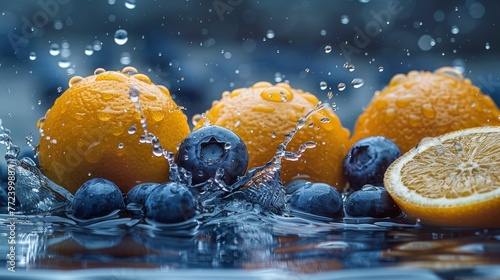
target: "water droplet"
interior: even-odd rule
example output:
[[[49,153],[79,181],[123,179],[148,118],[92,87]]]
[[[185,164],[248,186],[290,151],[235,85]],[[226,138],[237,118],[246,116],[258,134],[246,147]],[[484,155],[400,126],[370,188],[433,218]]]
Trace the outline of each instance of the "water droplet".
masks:
[[[310,72],[310,68],[306,68],[304,71],[306,72],[304,73],[309,73]]]
[[[227,142],[225,143],[224,144],[224,149],[228,150],[232,147],[231,144],[232,143]]]
[[[128,34],[126,30],[122,29],[119,29],[115,32],[114,37],[115,43],[119,45],[124,45],[128,40]]]
[[[269,39],[273,39],[275,36],[275,34],[273,30],[267,30],[266,37]]]
[[[50,46],[49,51],[50,55],[55,56],[59,55],[60,53],[60,48],[58,44],[56,43],[52,43]]]
[[[130,100],[135,103],[137,103],[139,100],[140,93],[140,89],[136,86],[135,85],[130,87],[129,92]]]
[[[31,53],[30,51],[29,58],[29,59],[33,61],[34,59],[35,61],[37,57],[35,52],[33,50]]]
[[[348,24],[350,20],[348,16],[346,15],[342,15],[340,18],[340,22],[345,25],[346,24]]]
[[[69,87],[73,86],[74,85],[84,79],[80,76],[75,76],[71,78],[68,83]]]
[[[325,53],[329,53],[333,50],[332,49],[331,45],[328,45],[324,47],[324,49]]]
[[[384,71],[384,67],[383,66],[379,66],[378,68],[378,72],[383,72]]]
[[[134,9],[136,6],[136,0],[126,0],[125,3],[125,7],[129,9]]]
[[[422,105],[422,114],[423,114],[425,118],[430,119],[434,119],[436,115],[436,111],[433,107],[432,104],[427,104],[429,103]]]
[[[355,66],[351,64],[349,65],[347,66],[349,67],[347,67],[349,71],[350,72],[354,72],[355,70]]]
[[[341,91],[345,90],[346,86],[346,84],[344,83],[339,83],[337,87],[339,91]]]
[[[277,135],[276,131],[273,131],[271,135],[271,136],[273,139],[277,137]]]
[[[351,81],[351,85],[352,84],[354,88],[359,88],[363,86],[364,84],[364,80],[360,78],[355,78]]]
[[[419,48],[423,51],[427,51],[430,50],[434,45],[435,47],[436,41],[429,35],[423,35],[419,38],[418,43]]]
[[[133,126],[129,127],[128,132],[128,134],[135,134],[137,130],[136,126],[135,125],[131,125]]]
[[[118,145],[118,149],[123,149],[124,148],[124,144],[123,143],[119,143]]]
[[[92,46],[91,45],[87,45],[85,48],[84,52],[87,56],[91,56],[93,54],[94,50]]]
[[[325,118],[321,118],[320,121],[322,123],[330,123],[331,119],[330,121],[330,118],[324,117]]]
[[[103,73],[107,71],[106,70],[102,68],[96,68],[94,71],[94,75],[98,75]]]
[[[454,34],[458,34],[459,32],[459,27],[457,25],[453,25],[451,28],[451,33]]]
[[[102,48],[102,42],[98,40],[96,40],[93,42],[93,46],[92,46],[95,52],[96,51],[100,51]]]
[[[333,92],[331,91],[330,90],[327,94],[327,98],[330,99],[333,97]]]
[[[69,67],[71,64],[71,62],[65,59],[63,59],[59,61],[58,64],[59,67],[64,69]]]
[[[322,90],[326,90],[328,86],[327,83],[328,82],[322,81],[320,83],[320,89]]]
[[[123,52],[121,55],[120,59],[120,63],[123,65],[127,65],[131,63],[131,57],[130,53],[127,52]]]
[[[134,75],[139,73],[137,69],[136,68],[131,66],[126,66],[128,67],[124,67],[121,71],[123,74]]]
[[[489,42],[486,42],[485,47],[486,50],[489,50],[490,49],[490,45]]]

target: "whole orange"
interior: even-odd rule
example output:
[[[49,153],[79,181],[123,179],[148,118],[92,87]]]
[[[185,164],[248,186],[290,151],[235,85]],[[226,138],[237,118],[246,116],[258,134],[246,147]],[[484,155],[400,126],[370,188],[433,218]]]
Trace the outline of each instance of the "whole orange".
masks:
[[[365,137],[379,135],[387,137],[396,143],[404,153],[419,143],[420,140],[426,137],[432,137],[460,129],[483,126],[493,126],[500,125],[500,112],[498,108],[489,96],[483,94],[478,87],[472,85],[470,79],[464,79],[460,73],[449,67],[443,67],[434,72],[412,71],[406,75],[398,74],[393,77],[388,85],[380,92],[376,92],[373,98],[356,122],[353,134],[353,142]]]
[[[146,120],[147,130],[159,138],[161,146],[167,150],[174,152],[177,146],[190,131],[186,117],[171,97],[167,88],[153,84],[149,78],[131,67],[125,67],[122,72],[99,69],[92,75],[85,78],[75,76],[69,82],[70,87],[56,100],[53,106],[39,122],[41,134],[38,150],[39,159],[42,172],[50,179],[74,193],[87,179],[99,177],[111,180],[119,186],[122,192],[126,192],[138,183],[145,182],[164,182],[168,180],[169,168],[167,159],[153,155],[152,145],[138,142],[144,133],[141,120]],[[128,92],[132,89],[139,92],[138,103],[141,109],[139,111]]]
[[[275,155],[278,145],[283,142],[284,136],[295,128],[296,122],[314,108],[319,101],[313,94],[297,89],[293,89],[289,84],[281,83],[274,85],[267,82],[259,82],[248,88],[242,88],[224,92],[221,99],[213,104],[212,108],[205,113],[206,117],[212,124],[226,127],[240,136],[247,146],[249,157],[248,169],[264,165]],[[300,145],[312,140],[317,144],[316,148],[307,149],[297,161],[282,161],[281,178],[285,184],[295,179],[305,179],[310,181],[328,183],[342,191],[345,181],[342,168],[342,161],[345,156],[350,145],[349,130],[343,127],[339,119],[331,108],[324,108],[310,117],[304,127],[298,131],[286,149],[290,151],[297,151]],[[201,119],[196,125],[195,129],[201,127],[205,120]]]

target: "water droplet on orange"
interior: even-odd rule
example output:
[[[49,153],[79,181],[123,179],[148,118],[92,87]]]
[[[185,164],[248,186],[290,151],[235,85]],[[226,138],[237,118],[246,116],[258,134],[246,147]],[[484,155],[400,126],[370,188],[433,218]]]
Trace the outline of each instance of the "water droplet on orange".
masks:
[[[84,77],[79,76],[75,76],[71,78],[68,83],[69,87],[73,86],[74,85],[84,79],[82,78]]]
[[[107,71],[103,68],[96,68],[94,71],[94,75],[98,75],[103,73]]]
[[[148,84],[152,84],[152,83],[149,77],[143,74],[136,74],[132,76],[134,78],[141,81],[146,83]]]
[[[422,105],[422,114],[428,119],[434,119],[436,115],[436,111],[433,107],[432,104],[427,103]]]
[[[293,95],[290,91],[290,90],[284,87],[278,86],[273,86],[268,88],[267,88],[260,93],[261,98],[268,101],[279,102],[290,101],[293,99]]]
[[[137,69],[136,68],[131,66],[126,66],[128,67],[124,67],[121,72],[124,74],[132,75],[137,74],[139,73]]]

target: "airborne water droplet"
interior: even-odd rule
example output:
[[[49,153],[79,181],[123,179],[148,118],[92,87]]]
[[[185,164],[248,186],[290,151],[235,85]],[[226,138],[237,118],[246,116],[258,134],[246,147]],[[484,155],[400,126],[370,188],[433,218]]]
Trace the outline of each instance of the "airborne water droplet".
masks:
[[[324,49],[325,53],[330,53],[332,51],[332,47],[330,45],[326,45]]]
[[[320,89],[322,90],[326,90],[328,86],[326,82],[325,81],[321,81],[320,84]]]
[[[60,54],[60,48],[58,44],[56,43],[52,43],[50,46],[49,52],[51,54],[49,55],[56,56]]]
[[[360,78],[354,78],[351,83],[352,84],[354,88],[359,88],[364,85],[364,80]]]
[[[275,36],[275,34],[273,30],[268,30],[266,34],[266,37],[269,39],[273,39]]]
[[[345,90],[346,86],[346,84],[344,83],[339,83],[337,87],[339,91],[341,91]]]
[[[85,53],[87,56],[91,56],[93,54],[94,50],[92,46],[91,45],[87,45],[85,48],[84,54]]]
[[[125,3],[125,7],[129,9],[134,9],[136,6],[136,0],[126,0]]]
[[[124,45],[128,40],[128,34],[126,30],[122,29],[118,29],[115,33],[114,38],[116,44],[120,45]]]

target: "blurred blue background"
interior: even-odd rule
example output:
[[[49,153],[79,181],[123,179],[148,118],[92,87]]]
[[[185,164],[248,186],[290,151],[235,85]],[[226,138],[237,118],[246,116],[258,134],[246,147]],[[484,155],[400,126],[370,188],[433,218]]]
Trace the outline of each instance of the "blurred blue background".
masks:
[[[68,81],[73,75],[88,76],[99,66],[108,70],[119,70],[129,64],[149,76],[154,82],[168,87],[179,105],[185,106],[189,118],[210,108],[212,100],[219,99],[223,91],[248,86],[257,81],[288,82],[293,86],[315,94],[322,100],[337,103],[337,113],[345,126],[352,130],[357,117],[369,101],[374,92],[383,88],[394,74],[416,70],[432,70],[444,66],[453,66],[498,102],[500,98],[500,74],[497,60],[500,47],[500,3],[496,1],[423,1],[397,0],[387,1],[365,0],[280,0],[266,1],[244,0],[172,1],[134,0],[35,0],[0,1],[0,116],[4,126],[11,128],[15,142],[22,145],[26,136],[33,132],[37,142],[36,122],[68,86]],[[120,29],[127,31],[126,42],[115,43],[115,33]],[[356,89],[350,82],[359,77],[365,83]],[[348,86],[342,92],[338,88],[340,82]],[[322,90],[320,82],[326,82],[327,88]]]

